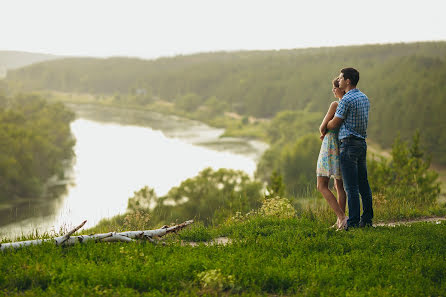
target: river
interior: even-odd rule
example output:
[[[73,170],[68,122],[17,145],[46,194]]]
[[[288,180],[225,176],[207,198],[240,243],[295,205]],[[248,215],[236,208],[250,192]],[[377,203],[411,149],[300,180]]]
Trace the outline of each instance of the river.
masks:
[[[14,238],[23,235],[60,232],[87,220],[86,228],[93,226],[102,219],[125,213],[128,198],[145,185],[154,188],[158,196],[166,194],[170,188],[179,185],[183,180],[195,176],[205,167],[220,168],[228,168],[242,170],[252,176],[256,168],[256,162],[267,147],[265,143],[251,140],[232,138],[219,138],[224,130],[211,127],[197,121],[145,111],[71,104],[70,107],[76,112],[76,119],[71,125],[72,134],[76,138],[75,157],[67,166],[64,180],[52,181],[50,189],[46,195],[40,199],[24,200],[18,204],[2,209],[0,219],[0,237]]]

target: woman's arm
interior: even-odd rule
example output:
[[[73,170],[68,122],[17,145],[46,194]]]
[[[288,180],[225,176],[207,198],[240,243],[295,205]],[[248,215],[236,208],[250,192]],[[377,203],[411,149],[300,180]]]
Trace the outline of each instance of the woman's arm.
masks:
[[[326,133],[327,129],[327,125],[330,120],[333,119],[334,115],[336,111],[337,105],[338,107],[338,103],[339,102],[335,101],[333,102],[332,102],[320,126],[319,130],[321,134],[321,139]]]

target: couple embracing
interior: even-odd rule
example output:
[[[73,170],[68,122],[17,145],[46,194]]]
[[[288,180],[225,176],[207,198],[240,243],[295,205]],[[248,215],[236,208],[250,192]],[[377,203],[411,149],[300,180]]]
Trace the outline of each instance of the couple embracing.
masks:
[[[366,158],[367,146],[366,142],[368,119],[370,104],[366,95],[356,88],[359,80],[359,72],[353,68],[345,68],[340,71],[339,76],[333,80],[333,95],[339,100],[332,102],[328,111],[322,122],[320,129],[322,143],[317,165],[317,187],[337,216],[337,223],[333,226],[340,230],[346,230],[350,228],[372,226],[373,211],[372,202],[372,195],[367,176]],[[328,187],[330,177],[335,178],[335,185],[339,202]],[[363,212],[360,217],[360,203],[359,196],[361,196]],[[346,199],[348,203],[348,218],[345,213]]]

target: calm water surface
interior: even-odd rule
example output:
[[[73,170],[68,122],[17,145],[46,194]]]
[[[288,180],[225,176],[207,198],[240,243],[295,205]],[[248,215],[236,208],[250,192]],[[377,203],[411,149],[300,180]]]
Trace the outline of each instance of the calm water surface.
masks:
[[[93,226],[103,219],[125,212],[128,198],[145,185],[154,188],[158,196],[164,195],[173,187],[207,167],[217,168],[229,168],[243,170],[252,176],[256,167],[256,162],[267,147],[265,143],[232,138],[219,138],[223,130],[210,127],[198,122],[151,112],[70,105],[78,117],[71,125],[72,132],[77,141],[74,149],[76,157],[67,167],[65,180],[55,182],[44,199],[25,200],[20,203],[2,210],[0,222],[0,236],[12,237],[33,232],[57,232],[71,227],[87,220],[86,228]]]

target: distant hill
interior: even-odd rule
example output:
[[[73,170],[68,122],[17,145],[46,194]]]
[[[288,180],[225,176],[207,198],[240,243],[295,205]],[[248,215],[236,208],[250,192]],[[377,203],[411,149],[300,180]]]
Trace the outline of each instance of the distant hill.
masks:
[[[15,69],[26,66],[36,63],[46,61],[63,58],[62,56],[52,55],[48,54],[32,53],[28,52],[12,51],[0,51],[0,78],[5,77],[8,70]]]
[[[388,149],[399,134],[404,139],[410,139],[417,129],[421,131],[422,143],[433,156],[434,161],[446,165],[446,132],[446,57],[446,41],[434,42],[425,42],[315,48],[272,51],[248,51],[207,53],[150,60],[131,58],[70,58],[44,62],[8,72],[6,82],[19,86],[22,91],[49,90],[114,95],[125,103],[125,98],[144,93],[137,100],[138,104],[144,105],[157,98],[179,103],[190,111],[204,104],[222,104],[225,111],[232,111],[243,115],[259,117],[273,117],[279,112],[285,110],[305,110],[325,113],[333,97],[330,83],[342,67],[355,67],[360,71],[361,77],[358,87],[367,94],[371,102],[370,126],[368,130],[370,138]]]

